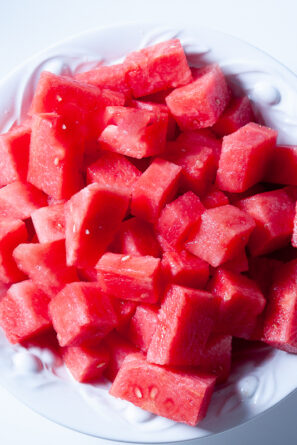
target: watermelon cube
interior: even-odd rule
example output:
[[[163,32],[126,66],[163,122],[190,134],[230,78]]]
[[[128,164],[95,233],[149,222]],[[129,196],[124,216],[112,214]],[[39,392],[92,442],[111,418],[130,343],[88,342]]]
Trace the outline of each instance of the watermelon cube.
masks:
[[[255,227],[255,223],[251,217],[246,213],[231,205],[226,205],[206,210],[202,215],[200,227],[195,230],[185,245],[187,250],[193,254],[206,261],[213,267],[217,267],[223,263],[234,258],[241,253],[246,245],[251,234]]]
[[[110,357],[107,369],[105,371],[105,376],[112,382],[113,382],[121,367],[125,359],[128,355],[136,353],[138,350],[136,347],[116,332],[112,331],[104,340],[105,344],[107,345]]]
[[[66,248],[67,265],[75,265],[82,268],[89,267],[93,267],[104,252],[111,241],[127,211],[128,205],[128,198],[118,190],[109,188],[104,185],[94,183],[77,192],[65,205]]]
[[[20,244],[13,250],[13,256],[19,269],[28,275],[36,285],[39,288],[44,292],[51,297],[55,296],[66,284],[78,280],[75,268],[66,265],[66,259],[65,244],[64,240],[59,240],[54,242],[39,244]]]
[[[155,306],[151,305],[139,305],[136,309],[135,313],[131,319],[128,328],[127,335],[129,339],[136,347],[140,349],[144,352],[147,352],[158,323],[158,312],[159,308]]]
[[[156,230],[159,242],[164,250],[180,250],[188,235],[192,228],[200,222],[201,216],[205,209],[197,195],[190,191],[189,191],[168,204],[164,207],[156,224]]]
[[[264,176],[263,181],[276,184],[293,185],[297,186],[297,146],[279,146],[277,144],[271,152],[267,162]]]
[[[254,121],[254,116],[250,101],[247,96],[233,98],[228,106],[225,110],[221,115],[213,127],[216,134],[221,137],[232,133],[236,131],[250,122]]]
[[[216,376],[216,383],[221,383],[227,380],[230,374],[231,368],[231,360],[232,340],[232,336],[228,335],[212,334],[206,344],[205,348],[199,352],[199,362],[198,369]]]
[[[101,257],[96,266],[98,273],[98,279],[103,289],[107,294],[121,299],[147,303],[157,303],[161,296],[162,288],[161,274],[160,259],[149,256],[141,256],[143,257],[111,253],[106,253]]]
[[[293,232],[294,219],[295,213],[295,204],[297,197],[297,188],[292,186],[286,188],[258,194],[248,198],[238,201],[236,205],[242,210],[248,213],[255,220],[256,227],[250,237],[248,245],[250,253],[254,256],[266,254],[284,246],[289,243]]]
[[[173,198],[178,188],[178,183],[182,168],[172,163],[159,158],[156,158],[142,175],[138,179],[133,188],[132,194],[131,211],[132,214],[149,222],[155,222],[158,218],[161,211],[165,204]]]
[[[202,147],[203,146],[212,148],[217,162],[218,163],[220,157],[222,142],[221,140],[217,138],[215,134],[209,128],[200,129],[195,131],[189,131],[181,132],[177,139],[181,146],[181,148],[186,148],[190,149],[193,145]]]
[[[174,39],[165,41],[129,54],[126,58],[124,63],[127,70],[127,80],[132,91],[132,95],[136,98],[154,93],[159,91],[177,87],[189,83],[192,79],[192,75],[185,56],[181,43],[178,39]]]
[[[147,354],[147,360],[152,363],[163,365],[192,366],[197,364],[199,353],[205,346],[210,335],[215,325],[218,308],[218,300],[213,297],[210,293],[200,290],[192,289],[175,285],[171,285],[167,291],[160,309],[157,327],[153,335]]]
[[[209,275],[209,264],[196,256],[191,254],[185,250],[178,251],[168,251],[163,254],[161,265],[165,276],[167,276],[169,281],[182,286],[203,289],[208,281]]]
[[[50,302],[49,308],[52,321],[60,346],[76,346],[82,344],[95,345],[111,331],[117,324],[117,317],[112,304],[110,297],[103,293],[100,287],[97,283],[92,283],[74,282],[66,285]]]
[[[196,371],[184,371],[148,363],[142,355],[138,354],[128,356],[125,360],[116,377],[110,390],[110,394],[114,396],[128,401],[141,408],[158,415],[193,426],[205,417],[213,391],[216,378],[212,375],[203,373]]]
[[[99,379],[102,375],[108,364],[109,358],[109,353],[107,347],[101,344],[96,347],[78,346],[72,346],[64,348],[63,353],[63,359],[66,366],[74,378],[76,380],[80,382],[90,382]]]
[[[204,207],[208,209],[217,207],[229,204],[229,200],[226,194],[225,194],[221,191],[214,185],[208,190],[208,191],[206,195],[204,197],[202,201]]]
[[[36,210],[31,214],[31,218],[39,241],[41,243],[45,243],[65,239],[65,224],[64,207],[63,203],[40,208]]]
[[[6,133],[0,135],[0,187],[16,181],[25,181],[27,177],[29,154],[29,150],[31,131],[31,127],[29,123],[27,123],[15,127]]]
[[[217,175],[217,184],[220,190],[238,193],[246,190],[261,180],[264,176],[267,160],[276,144],[277,132],[267,127],[253,123],[249,123],[233,133],[223,138],[222,150]]]
[[[0,325],[4,331],[6,336],[11,343],[19,343],[51,328],[51,322],[48,313],[48,306],[49,300],[48,296],[39,289],[36,286],[31,280],[27,280],[12,285],[0,303]]]
[[[0,278],[1,282],[6,283],[16,282],[25,279],[25,276],[17,266],[15,261],[13,257],[13,251],[19,244],[27,241],[28,235],[25,223],[20,220],[12,220],[4,219],[0,221]]]
[[[217,269],[211,282],[209,288],[213,295],[217,297],[219,302],[219,316],[215,328],[217,332],[243,338],[247,337],[254,329],[257,317],[262,313],[266,303],[264,296],[255,282],[244,276],[231,271],[221,268]]]
[[[106,108],[104,115],[104,121],[106,126],[102,132],[98,140],[102,149],[139,159],[159,154],[164,151],[166,139],[168,122],[168,114],[159,109],[154,108],[154,110],[138,109],[128,107],[112,106]]]
[[[224,268],[232,271],[235,272],[239,273],[248,271],[249,267],[248,259],[246,254],[246,250],[242,248],[242,250],[237,256],[230,260],[224,263]]]
[[[193,71],[193,81],[187,85],[175,89],[166,97],[166,101],[168,108],[182,130],[194,130],[213,126],[228,104],[230,96],[229,90],[223,73],[218,65],[213,64]]]
[[[137,306],[137,303],[133,301],[126,300],[122,300],[115,298],[114,297],[113,302],[114,309],[117,315],[118,320],[118,324],[116,328],[120,333],[125,327],[128,323],[134,314]]]

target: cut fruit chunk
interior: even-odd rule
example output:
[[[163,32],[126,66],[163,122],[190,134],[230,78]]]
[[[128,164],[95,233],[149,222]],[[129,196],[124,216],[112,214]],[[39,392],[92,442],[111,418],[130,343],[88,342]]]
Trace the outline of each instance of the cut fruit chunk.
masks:
[[[263,178],[265,182],[279,184],[289,185],[293,185],[297,186],[297,146],[278,146],[277,144],[271,152],[266,164],[265,174]]]
[[[232,340],[232,336],[228,335],[212,334],[206,344],[205,348],[199,352],[199,362],[198,369],[211,374],[217,377],[216,383],[221,383],[227,380],[229,376],[231,369],[231,360]]]
[[[155,306],[151,305],[139,305],[136,309],[135,313],[131,319],[129,325],[127,332],[127,335],[129,339],[136,347],[140,349],[144,352],[147,352],[158,323],[158,312],[159,308]]]
[[[233,98],[228,106],[219,118],[213,127],[213,131],[221,137],[232,133],[250,122],[254,121],[254,116],[250,101],[247,95],[242,97]]]
[[[208,191],[206,195],[204,197],[202,201],[203,204],[205,208],[210,209],[208,208],[213,208],[229,204],[229,200],[227,196],[214,185],[208,190]]]
[[[167,291],[162,304],[159,314],[159,320],[148,350],[147,357],[149,362],[163,365],[192,366],[196,365],[199,358],[199,353],[205,346],[215,324],[218,308],[218,301],[208,292],[172,285]]]
[[[27,280],[12,285],[0,303],[0,325],[4,331],[6,336],[11,343],[19,343],[45,331],[51,327],[51,322],[48,313],[48,309],[49,297],[40,290],[36,286],[31,280]]]
[[[187,372],[170,368],[166,368],[146,362],[145,358],[139,354],[127,356],[110,390],[110,394],[114,396],[128,401],[141,408],[158,415],[194,426],[205,417],[215,384],[215,377],[211,375],[205,374],[198,372]]]
[[[145,256],[139,257],[127,255],[110,253],[106,253],[100,259],[96,266],[98,273],[98,280],[101,284],[104,291],[108,294],[117,298],[147,303],[157,303],[161,296],[162,287],[161,282],[161,274],[160,259],[149,256]]]
[[[49,307],[50,313],[60,346],[75,346],[83,344],[95,345],[111,331],[117,324],[117,317],[112,304],[110,297],[103,293],[100,287],[97,283],[92,283],[74,282],[66,285],[51,301]]]
[[[64,204],[57,204],[41,208],[34,211],[31,215],[32,220],[38,239],[40,243],[45,243],[65,239],[65,223],[64,208]]]
[[[114,298],[113,301],[113,305],[118,318],[118,324],[116,328],[120,333],[123,327],[123,330],[134,314],[137,306],[137,303],[133,301],[126,300],[122,300]]]
[[[186,249],[195,255],[206,261],[213,267],[217,267],[223,263],[232,259],[241,253],[248,242],[251,233],[255,227],[255,223],[251,217],[246,213],[231,205],[226,205],[207,210],[202,214],[200,227],[193,233],[186,244]]]
[[[19,244],[27,241],[28,235],[25,223],[19,220],[12,220],[4,219],[0,221],[0,280],[4,283],[8,283],[20,281],[25,279],[26,275],[21,272],[18,268],[15,261],[13,257],[13,251]]]
[[[110,355],[110,359],[107,368],[105,372],[105,376],[112,382],[113,382],[125,359],[129,355],[137,352],[138,350],[134,345],[129,342],[116,332],[112,331],[104,340],[104,341],[108,348]]]

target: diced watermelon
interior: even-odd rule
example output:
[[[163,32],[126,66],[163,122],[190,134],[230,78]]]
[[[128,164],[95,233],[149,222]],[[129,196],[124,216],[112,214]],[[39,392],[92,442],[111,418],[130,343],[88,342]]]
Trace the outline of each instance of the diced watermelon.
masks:
[[[192,145],[199,146],[203,146],[212,148],[217,161],[218,163],[220,156],[222,143],[221,139],[218,139],[214,133],[209,128],[200,129],[195,131],[187,131],[180,133],[177,140],[183,148],[186,147],[189,149]]]
[[[229,376],[231,369],[231,359],[232,341],[232,337],[229,335],[212,334],[206,344],[205,348],[199,352],[199,363],[198,367],[205,372],[215,375],[217,378],[216,382],[219,383],[226,381]]]
[[[214,185],[208,190],[208,191],[204,198],[202,202],[205,208],[210,209],[208,208],[213,208],[229,204],[229,200],[227,196]]]
[[[218,305],[218,300],[213,297],[210,293],[204,291],[192,289],[175,285],[171,285],[167,291],[159,313],[159,321],[148,350],[147,356],[148,362],[164,365],[172,365],[189,366],[196,365],[199,353],[205,346],[208,339],[214,327],[217,315]]]
[[[96,347],[78,346],[74,346],[66,347],[63,352],[63,359],[66,366],[75,379],[80,382],[87,382],[99,379],[102,375],[108,364],[109,358],[109,352],[105,345],[101,344]]]
[[[230,94],[224,75],[218,65],[208,65],[200,69],[193,70],[193,81],[187,85],[176,89],[166,97],[167,106],[182,130],[194,130],[209,127],[215,124],[229,102]]]
[[[108,294],[117,298],[147,303],[157,303],[161,295],[162,288],[161,275],[160,259],[149,256],[134,256],[110,253],[106,253],[101,257],[96,266],[98,273],[98,280],[101,284],[104,291]]]
[[[221,190],[238,193],[246,190],[261,180],[264,176],[267,160],[276,143],[277,131],[271,129],[254,123],[249,123],[235,132],[223,138],[222,150],[217,175],[217,185]]]
[[[84,343],[95,345],[111,331],[117,324],[117,317],[112,304],[110,297],[103,293],[100,287],[97,283],[92,283],[74,282],[66,285],[51,301],[49,307],[50,313],[60,346],[76,346]]]
[[[25,181],[27,177],[29,154],[29,150],[31,131],[31,125],[28,123],[23,124],[15,127],[6,133],[1,135],[0,136],[0,187],[16,181]]]
[[[12,285],[5,296],[0,303],[0,325],[4,331],[6,336],[11,343],[19,343],[48,329],[52,326],[48,313],[48,306],[49,300],[48,296],[41,291],[31,280],[27,280]]]
[[[156,230],[160,244],[164,250],[180,250],[182,247],[191,229],[199,223],[201,216],[205,209],[200,200],[193,192],[189,191],[168,204],[164,207],[156,224]]]
[[[113,300],[113,304],[118,320],[118,324],[116,328],[119,331],[126,326],[134,314],[137,306],[137,303],[133,301],[126,300],[122,300],[115,298]]]
[[[94,183],[77,192],[65,205],[66,248],[67,265],[75,265],[82,268],[93,267],[109,245],[128,209],[128,198],[118,190],[112,189],[103,185]]]
[[[38,239],[40,243],[45,243],[65,239],[65,223],[64,208],[64,204],[58,204],[50,206],[43,207],[34,211],[31,216],[33,223]]]
[[[242,97],[233,98],[228,106],[219,118],[213,127],[213,130],[221,137],[232,133],[250,122],[254,121],[254,116],[250,101],[247,95]]]
[[[111,189],[119,190],[126,195],[130,200],[132,187],[137,179],[142,173],[125,157],[116,153],[102,152],[97,161],[88,166],[87,171],[87,184],[93,183],[95,182]]]
[[[250,252],[253,256],[262,255],[273,251],[286,245],[290,240],[293,230],[295,210],[295,204],[297,197],[297,188],[293,187],[286,187],[286,188],[258,194],[240,201],[236,205],[241,209],[249,214],[253,218],[256,223],[256,227],[250,237],[248,245]]]
[[[206,261],[213,267],[217,267],[223,263],[234,258],[242,252],[248,241],[251,233],[255,227],[255,223],[249,215],[235,207],[231,205],[226,205],[207,210],[202,214],[200,227],[193,233],[186,244],[186,249],[195,255]]]
[[[131,319],[129,325],[127,333],[128,338],[133,344],[144,352],[147,352],[158,323],[158,312],[159,308],[155,306],[149,305],[139,305],[136,309],[135,313]]]
[[[224,263],[224,268],[232,271],[235,272],[239,273],[248,271],[249,267],[248,260],[245,249],[242,249],[242,250],[237,256],[230,260]]]
[[[270,290],[272,284],[275,276],[282,264],[282,262],[272,258],[264,257],[249,257],[249,276],[256,282],[258,286],[261,290],[265,297],[268,297]]]
[[[110,390],[111,395],[127,400],[135,405],[152,413],[194,426],[205,417],[215,384],[215,376],[196,372],[177,370],[173,368],[166,368],[156,365],[147,362],[143,356],[136,354],[126,358]]]
[[[47,199],[45,194],[30,184],[17,181],[10,184],[0,189],[0,217],[3,218],[24,219],[29,218],[34,210],[47,205]]]
[[[281,184],[288,185],[297,185],[297,146],[280,146],[276,145],[270,153],[270,155],[266,162],[266,167],[264,177],[264,181],[271,183]]]
[[[208,281],[209,275],[209,267],[208,263],[194,255],[191,254],[185,250],[179,252],[173,251],[164,252],[162,259],[162,267],[165,274],[169,280],[176,284],[183,286],[203,289]]]
[[[219,317],[215,327],[217,332],[245,338],[253,331],[256,321],[258,315],[262,313],[266,303],[264,296],[255,282],[244,276],[224,269],[218,269],[215,273],[210,285],[210,291],[218,298],[220,306],[219,311]]]
[[[188,83],[193,79],[181,44],[178,39],[172,39],[131,53],[127,56],[124,63],[127,68],[127,79],[132,91],[133,96],[136,98],[154,93],[159,91],[177,87]]]
[[[9,284],[5,283],[2,281],[0,281],[0,302],[6,294],[10,286],[10,282]]]
[[[0,221],[0,280],[4,283],[8,283],[20,281],[25,279],[25,275],[18,268],[12,255],[14,250],[19,244],[27,241],[28,234],[25,223],[19,220],[8,220],[4,219]]]
[[[168,114],[155,107],[154,110],[140,109],[116,106],[111,106],[106,108],[104,115],[104,121],[106,126],[102,132],[98,140],[103,149],[139,159],[159,154],[164,151],[166,139],[168,123]]]
[[[126,357],[131,354],[135,353],[139,350],[133,345],[116,332],[112,331],[107,337],[105,337],[104,341],[108,348],[110,355],[110,359],[107,368],[105,372],[105,376],[112,382],[113,382]]]
[[[45,293],[51,297],[55,296],[66,284],[73,281],[77,281],[77,274],[74,267],[67,267],[66,262],[65,243],[63,239],[49,243],[37,244],[19,244],[13,252],[13,256],[19,269],[25,273],[31,278],[38,288],[42,289]]]
[[[136,216],[150,222],[155,222],[165,204],[173,198],[178,187],[178,183],[182,168],[172,163],[159,158],[156,158],[147,169],[139,178],[135,184],[132,192],[131,213]]]

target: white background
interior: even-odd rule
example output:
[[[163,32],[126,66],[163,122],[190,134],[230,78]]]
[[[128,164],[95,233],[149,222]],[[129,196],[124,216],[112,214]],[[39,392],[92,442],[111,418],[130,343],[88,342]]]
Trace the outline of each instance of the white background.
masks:
[[[171,24],[188,22],[211,26],[217,29],[242,38],[269,53],[297,73],[297,0],[137,0],[0,0],[0,79],[29,56],[49,45],[76,33],[99,26],[124,22],[147,21]],[[28,444],[33,445],[95,445],[106,445],[110,443],[74,432],[50,422],[36,414],[19,402],[4,389],[0,387],[0,445]],[[202,439],[198,441],[199,445],[297,445],[297,393],[295,394],[261,417],[243,426],[214,438]]]

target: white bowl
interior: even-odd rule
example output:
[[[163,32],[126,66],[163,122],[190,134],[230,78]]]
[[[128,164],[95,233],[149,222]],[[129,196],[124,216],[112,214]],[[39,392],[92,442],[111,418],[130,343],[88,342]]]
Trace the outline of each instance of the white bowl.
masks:
[[[56,366],[50,351],[33,348],[26,350],[20,346],[10,346],[0,331],[0,382],[26,404],[39,413],[60,424],[87,434],[116,441],[146,443],[163,443],[189,440],[216,434],[248,421],[273,406],[297,388],[297,357],[265,346],[245,353],[245,360],[237,362],[228,382],[215,392],[207,417],[195,428],[173,422],[163,418],[151,415],[125,402],[113,398],[107,393],[108,384],[86,385],[76,383],[63,368]],[[110,64],[120,60],[129,52],[177,36],[184,45],[190,64],[194,66],[212,62],[219,62],[233,88],[249,95],[259,119],[279,131],[279,143],[297,144],[297,77],[277,61],[255,48],[231,36],[208,29],[190,26],[183,29],[162,28],[147,24],[143,25],[130,24],[93,30],[73,37],[52,47],[30,59],[0,82],[0,131],[6,131],[14,121],[19,121],[26,114],[41,71],[48,70],[57,73],[76,72],[86,67],[90,68],[100,61]]]

